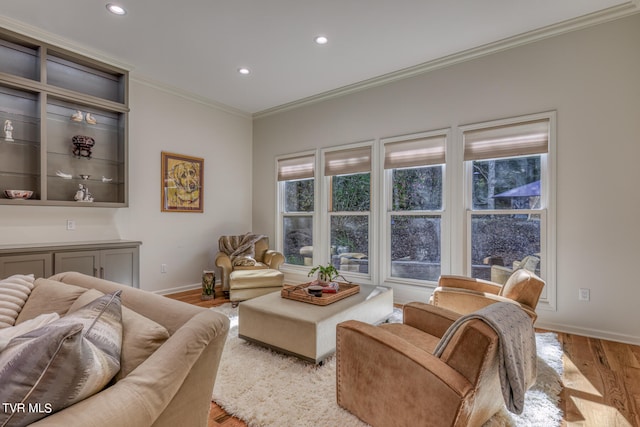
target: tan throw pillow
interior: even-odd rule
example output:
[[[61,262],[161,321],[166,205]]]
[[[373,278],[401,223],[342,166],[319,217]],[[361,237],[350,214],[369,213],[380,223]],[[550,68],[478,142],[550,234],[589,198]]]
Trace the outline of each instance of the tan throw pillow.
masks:
[[[114,379],[118,381],[124,378],[159,348],[170,336],[166,328],[154,321],[130,309],[123,305],[122,310],[123,332],[123,342],[120,363],[121,363],[120,370]],[[94,289],[90,289],[80,296],[70,308],[68,313],[72,313],[79,308],[104,294]]]
[[[0,281],[0,329],[8,327],[14,326],[17,318],[34,287],[34,275],[13,275]]]
[[[63,317],[66,313],[75,300],[88,289],[78,286],[66,284],[61,282],[43,278],[37,278],[34,283],[34,287],[29,297],[17,319],[16,324],[35,317],[41,314],[54,312]]]
[[[104,296],[71,314],[35,330],[12,339],[0,356],[0,401],[5,403],[4,410],[0,415],[0,425],[27,425],[67,407],[96,393],[106,386],[119,369],[120,350],[122,337],[120,291]],[[19,403],[25,404],[21,410]]]

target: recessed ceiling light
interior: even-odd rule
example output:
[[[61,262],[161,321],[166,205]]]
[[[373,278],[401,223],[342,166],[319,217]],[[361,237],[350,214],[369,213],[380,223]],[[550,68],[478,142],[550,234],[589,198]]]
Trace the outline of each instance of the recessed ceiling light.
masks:
[[[238,73],[243,74],[241,75],[246,75],[250,74],[250,70],[249,69],[245,67],[240,67],[242,68],[238,68]]]
[[[327,43],[328,42],[328,38],[326,36],[320,35],[316,37],[315,38],[314,40],[317,44],[322,45],[323,45]]]
[[[118,15],[124,15],[126,14],[126,10],[122,7],[118,5],[111,3],[110,3],[106,5],[106,8],[112,13]]]

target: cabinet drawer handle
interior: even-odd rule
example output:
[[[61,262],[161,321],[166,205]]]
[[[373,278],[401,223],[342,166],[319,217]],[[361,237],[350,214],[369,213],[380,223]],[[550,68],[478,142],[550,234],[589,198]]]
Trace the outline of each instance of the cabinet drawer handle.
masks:
[[[102,266],[100,269],[100,278],[104,279],[104,269]]]
[[[98,277],[98,273],[97,268],[92,269],[94,270],[93,275],[94,277]]]

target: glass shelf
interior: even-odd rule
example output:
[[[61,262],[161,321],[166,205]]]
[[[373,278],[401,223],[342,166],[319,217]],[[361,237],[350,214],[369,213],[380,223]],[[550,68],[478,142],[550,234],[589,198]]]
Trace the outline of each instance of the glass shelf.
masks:
[[[85,185],[89,190],[94,199],[94,203],[100,202],[117,203],[122,203],[124,196],[124,183],[115,181],[106,183],[96,179],[84,180],[80,178],[65,179],[55,176],[48,176],[48,200],[76,202],[74,199],[75,194],[80,189],[80,185]]]

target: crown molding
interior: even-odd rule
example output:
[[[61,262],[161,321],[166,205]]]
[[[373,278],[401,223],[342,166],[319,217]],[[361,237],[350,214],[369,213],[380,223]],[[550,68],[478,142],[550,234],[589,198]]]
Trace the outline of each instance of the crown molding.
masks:
[[[154,80],[145,75],[142,75],[134,72],[129,75],[130,81],[142,84],[175,96],[177,96],[193,102],[199,103],[208,107],[212,108],[244,118],[251,119],[252,117],[250,113],[240,110],[222,103],[217,102],[209,98],[203,97],[188,91],[160,82]]]
[[[124,70],[130,71],[134,69],[133,65],[124,62],[116,59],[103,52],[97,51],[77,42],[42,30],[38,28],[10,18],[0,15],[0,26],[6,29],[32,39],[36,39],[41,42],[69,51]]]
[[[629,16],[640,12],[640,0],[632,0],[627,3],[597,12],[501,40],[437,59],[342,87],[254,113],[253,118],[258,119],[300,107],[339,97],[408,78],[418,75],[510,49],[607,22]]]

